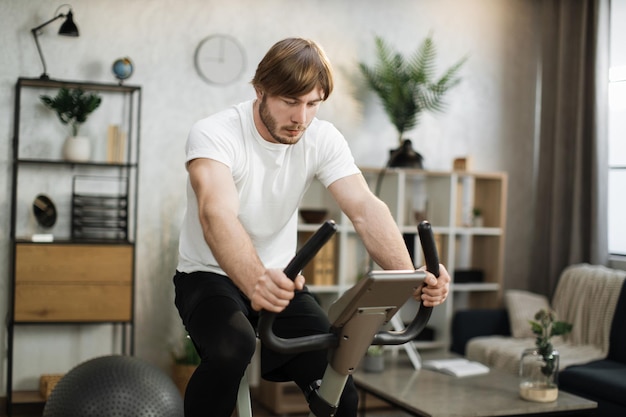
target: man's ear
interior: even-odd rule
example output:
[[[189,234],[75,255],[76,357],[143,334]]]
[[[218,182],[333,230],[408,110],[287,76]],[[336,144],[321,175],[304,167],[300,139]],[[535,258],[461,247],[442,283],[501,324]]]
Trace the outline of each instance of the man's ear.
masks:
[[[256,95],[258,100],[261,100],[264,94],[263,90],[262,90],[259,88],[255,88]]]

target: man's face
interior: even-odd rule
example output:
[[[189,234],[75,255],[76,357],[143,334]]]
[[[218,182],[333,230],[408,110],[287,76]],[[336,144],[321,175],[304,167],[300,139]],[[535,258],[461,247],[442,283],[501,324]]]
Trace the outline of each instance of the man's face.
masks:
[[[296,97],[270,96],[266,94],[257,93],[258,101],[259,117],[262,125],[257,127],[263,138],[270,142],[285,144],[294,144],[298,142],[317,113],[323,97],[323,93],[321,89],[315,89],[309,93]]]

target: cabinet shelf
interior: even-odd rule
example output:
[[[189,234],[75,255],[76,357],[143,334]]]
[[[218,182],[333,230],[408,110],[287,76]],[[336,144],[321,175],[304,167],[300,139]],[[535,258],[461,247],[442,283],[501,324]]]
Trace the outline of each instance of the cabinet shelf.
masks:
[[[83,330],[90,335],[97,334],[111,340],[103,344],[85,340],[86,349],[81,355],[87,357],[109,353],[134,354],[134,307],[137,210],[141,97],[141,87],[106,83],[18,78],[15,88],[14,127],[12,156],[11,215],[9,255],[9,310],[6,322],[7,330],[6,400],[7,415],[12,415],[12,404],[42,403],[45,399],[30,385],[40,374],[69,370],[75,361],[86,359],[47,350],[44,341],[53,334],[55,341],[72,347],[76,343],[82,344]],[[61,158],[63,140],[55,129],[58,123],[53,111],[44,113],[38,96],[63,87],[95,92],[102,96],[102,105],[90,117],[85,129],[96,145],[91,159],[82,163]],[[52,223],[39,225],[32,213],[34,197],[42,194],[54,202],[56,209]],[[123,140],[114,154],[105,149],[107,134],[110,141],[113,126]],[[39,359],[40,367],[35,368],[24,358],[26,345]],[[52,234],[52,241],[32,241],[31,235]],[[119,202],[113,208],[111,201]]]
[[[493,291],[499,291],[501,287],[499,283],[457,283],[452,286],[452,290],[456,292],[477,292],[482,291],[486,292]]]
[[[452,278],[451,292],[446,303],[434,310],[429,325],[435,329],[435,341],[417,341],[416,346],[420,348],[446,348],[450,343],[449,325],[453,312],[460,308],[487,308],[500,306],[503,277],[503,257],[506,217],[507,174],[499,172],[430,171],[410,169],[392,169],[384,170],[366,167],[361,170],[372,191],[376,192],[376,185],[380,183],[379,196],[388,206],[413,256],[415,265],[420,267],[423,262],[417,227],[416,211],[431,223],[441,261],[447,268]],[[335,265],[337,286],[309,286],[312,292],[319,294],[328,304],[352,286],[358,278],[369,270],[370,261],[365,249],[349,219],[339,211],[333,199],[320,183],[314,182],[302,201],[302,207],[324,208],[337,217],[337,247]],[[471,283],[454,283],[455,270],[478,270],[483,282]],[[482,212],[482,226],[476,228],[470,215],[476,207]],[[316,230],[319,225],[300,224],[299,231],[304,233]],[[408,317],[415,317],[413,313],[405,305]]]
[[[137,168],[139,164],[133,163],[91,162],[77,162],[61,160],[27,158],[22,159],[17,159],[15,163],[22,165],[29,165],[38,166],[47,165],[51,166],[72,167],[76,166],[89,167],[112,168]]]
[[[48,89],[61,88],[80,88],[84,90],[93,90],[122,93],[132,93],[141,89],[141,87],[127,84],[116,84],[93,82],[80,81],[60,80],[50,79],[32,78],[20,77],[18,80],[18,84],[22,87],[44,88]]]

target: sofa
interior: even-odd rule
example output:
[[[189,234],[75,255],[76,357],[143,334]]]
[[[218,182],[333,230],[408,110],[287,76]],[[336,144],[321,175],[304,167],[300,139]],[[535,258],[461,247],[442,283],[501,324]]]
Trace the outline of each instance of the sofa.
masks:
[[[560,354],[560,371],[558,379],[560,389],[598,402],[598,416],[626,416],[626,284],[626,272],[595,265],[577,264],[567,268],[561,273],[552,301],[543,296],[520,290],[507,290],[504,295],[504,309],[477,309],[457,311],[453,317],[451,350],[468,358],[508,372],[517,373],[521,354],[525,348],[534,347],[535,339],[528,322],[540,308],[550,308],[555,311],[558,319],[574,324],[570,334],[553,338],[553,344]]]

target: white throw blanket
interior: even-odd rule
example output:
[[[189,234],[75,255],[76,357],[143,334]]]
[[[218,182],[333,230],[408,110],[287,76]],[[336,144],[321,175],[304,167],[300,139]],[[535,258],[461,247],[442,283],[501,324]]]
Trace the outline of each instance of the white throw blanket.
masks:
[[[572,332],[564,337],[556,337],[552,340],[555,348],[560,354],[560,368],[605,358],[608,353],[610,331],[613,317],[621,288],[626,278],[626,271],[613,270],[605,267],[585,264],[578,264],[566,268],[562,273],[552,301],[552,307],[556,312],[558,320],[573,323]],[[517,338],[501,336],[485,336],[471,339],[467,344],[466,355],[468,359],[478,361],[492,367],[517,373],[522,352],[527,348],[535,347],[535,338]]]
[[[552,305],[559,319],[573,324],[572,332],[564,337],[565,341],[573,345],[592,345],[600,349],[605,356],[608,354],[609,342],[612,321],[622,285],[626,275],[626,271],[613,270],[605,267],[581,264],[566,268],[562,274],[553,298]]]

